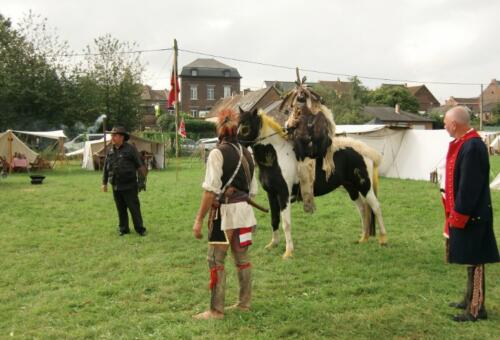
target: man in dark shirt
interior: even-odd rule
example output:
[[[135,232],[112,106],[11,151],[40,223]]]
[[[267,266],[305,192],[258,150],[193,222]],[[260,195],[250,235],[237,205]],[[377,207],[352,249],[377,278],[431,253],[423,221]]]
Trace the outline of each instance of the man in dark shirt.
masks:
[[[130,233],[127,209],[130,211],[135,229],[138,234],[142,236],[146,236],[146,229],[144,228],[138,195],[138,191],[145,188],[144,183],[147,173],[147,169],[143,164],[136,148],[132,145],[126,142],[130,137],[125,128],[118,126],[112,129],[111,134],[112,147],[107,152],[104,168],[102,183],[102,191],[107,193],[107,187],[108,181],[112,186],[112,191],[118,213],[119,221],[119,235],[121,236]],[[139,172],[139,184],[137,174]]]
[[[500,258],[493,228],[493,218],[492,205],[489,184],[489,161],[487,149],[477,132],[470,125],[470,117],[468,112],[464,107],[458,106],[446,112],[444,121],[445,127],[451,137],[455,138],[449,145],[446,163],[445,198],[446,227],[444,236],[448,236],[447,247],[447,258],[450,263],[467,265],[468,279],[467,287],[464,299],[460,302],[449,305],[465,310],[460,314],[453,317],[454,321],[474,321],[487,318],[485,303],[485,264],[499,262]]]

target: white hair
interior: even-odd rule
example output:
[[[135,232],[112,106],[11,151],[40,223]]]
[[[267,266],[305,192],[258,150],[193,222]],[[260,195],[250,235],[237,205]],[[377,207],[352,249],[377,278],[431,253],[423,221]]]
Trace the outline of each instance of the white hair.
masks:
[[[446,114],[451,114],[452,116],[454,121],[461,124],[468,125],[470,124],[470,111],[467,107],[463,106],[456,106],[448,111]]]

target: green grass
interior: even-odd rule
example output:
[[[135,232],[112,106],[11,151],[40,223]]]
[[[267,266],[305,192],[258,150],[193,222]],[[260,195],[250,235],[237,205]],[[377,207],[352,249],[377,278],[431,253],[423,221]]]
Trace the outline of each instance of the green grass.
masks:
[[[111,193],[100,193],[100,174],[81,170],[73,165],[47,173],[44,185],[32,186],[26,174],[14,174],[0,181],[0,251],[1,265],[0,288],[0,338],[128,338],[218,338],[222,339],[315,338],[370,339],[395,338],[499,339],[500,331],[500,266],[487,266],[487,304],[490,320],[458,325],[449,320],[454,311],[446,303],[460,298],[465,285],[465,268],[443,263],[443,214],[437,187],[429,182],[382,178],[379,193],[389,238],[389,247],[381,248],[375,240],[363,245],[354,244],[360,233],[358,213],[345,192],[340,191],[317,199],[318,209],[314,215],[305,215],[299,205],[293,207],[293,233],[296,251],[293,259],[283,261],[284,243],[269,252],[262,248],[270,239],[269,216],[256,212],[259,226],[251,253],[254,271],[253,311],[247,314],[228,313],[224,321],[194,322],[190,316],[207,308],[209,299],[205,241],[195,241],[190,231],[200,198],[203,167],[196,160],[182,160],[177,181],[175,168],[150,174],[147,192],[141,194],[143,214],[149,235],[143,239],[134,233],[124,237],[117,237],[117,218]],[[237,290],[235,271],[228,257],[227,304],[235,302]],[[500,236],[500,192],[493,192],[496,234]],[[500,157],[492,157],[492,174],[500,172]],[[257,200],[267,205],[262,189]]]

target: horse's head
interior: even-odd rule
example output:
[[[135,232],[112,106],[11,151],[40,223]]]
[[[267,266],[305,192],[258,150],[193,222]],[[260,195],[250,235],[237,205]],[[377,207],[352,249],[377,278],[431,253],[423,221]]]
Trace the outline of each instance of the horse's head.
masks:
[[[239,142],[244,146],[250,146],[254,144],[258,137],[262,126],[262,122],[261,118],[258,113],[257,108],[252,111],[244,111],[240,106],[239,111],[238,138]]]

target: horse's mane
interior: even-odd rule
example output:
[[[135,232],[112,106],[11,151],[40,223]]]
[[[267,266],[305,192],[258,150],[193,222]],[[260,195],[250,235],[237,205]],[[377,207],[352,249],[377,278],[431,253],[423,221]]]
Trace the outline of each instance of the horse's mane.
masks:
[[[364,143],[349,137],[336,137],[333,141],[334,148],[337,150],[340,149],[344,149],[350,147],[363,156],[368,158],[373,161],[375,166],[379,165],[382,159],[382,155],[376,150],[370,147]]]
[[[282,138],[287,139],[287,135],[282,126],[272,117],[266,114],[263,110],[259,110],[259,113],[258,113],[261,118],[262,122],[262,127],[263,129],[267,127],[278,133]]]

